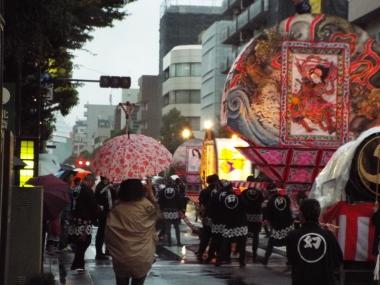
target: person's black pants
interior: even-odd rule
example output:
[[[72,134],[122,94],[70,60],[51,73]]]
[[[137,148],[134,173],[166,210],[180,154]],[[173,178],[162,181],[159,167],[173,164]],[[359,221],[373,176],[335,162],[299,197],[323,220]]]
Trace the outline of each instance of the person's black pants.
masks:
[[[198,257],[202,257],[206,249],[210,242],[212,235],[210,226],[205,226],[205,224],[202,228],[200,236],[200,241],[197,255]]]
[[[143,285],[145,280],[146,276],[145,276],[141,278],[123,278],[116,276],[116,285],[129,285],[131,279],[131,285]]]
[[[236,242],[236,247],[238,251],[239,255],[239,261],[240,265],[245,264],[246,252],[246,243],[247,237],[245,236],[241,236],[237,237],[229,238],[222,237],[221,244],[221,257],[219,261],[219,262],[228,261],[230,260],[231,246],[232,242]]]
[[[259,244],[259,231],[257,231],[252,233],[252,250],[253,258],[255,259],[257,256],[257,252]]]
[[[209,247],[207,261],[211,261],[214,257],[219,257],[220,259],[221,253],[221,235],[216,233],[214,233],[211,235],[211,239]]]
[[[71,269],[75,269],[82,268],[84,269],[85,261],[84,262],[85,253],[91,242],[91,235],[87,235],[83,238],[78,237],[75,242],[75,254],[74,259],[72,264]]]
[[[106,221],[107,213],[103,212],[99,218],[98,228],[97,230],[95,243],[96,249],[96,255],[102,255],[103,253],[103,246],[105,237],[105,233]]]
[[[264,264],[268,264],[269,259],[273,251],[273,247],[277,245],[278,242],[273,238],[271,237],[269,237],[266,250],[264,260]]]
[[[171,246],[171,225],[173,224],[175,231],[176,238],[177,242],[177,245],[181,245],[180,234],[179,224],[180,220],[178,219],[174,219],[176,220],[165,220],[165,230],[167,237],[168,241],[168,245]]]

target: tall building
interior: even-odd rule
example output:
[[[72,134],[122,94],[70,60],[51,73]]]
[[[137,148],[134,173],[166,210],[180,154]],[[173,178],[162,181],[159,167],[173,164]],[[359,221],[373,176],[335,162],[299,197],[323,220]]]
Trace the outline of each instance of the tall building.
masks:
[[[159,70],[162,71],[162,62],[163,58],[174,46],[199,44],[199,36],[202,31],[206,29],[221,17],[221,12],[220,1],[209,1],[205,0],[201,2],[210,3],[210,6],[200,5],[200,1],[194,0],[183,1],[169,0],[163,0],[161,7],[160,28],[159,59],[160,57],[159,65],[160,63]]]
[[[174,108],[180,111],[181,115],[185,117],[190,124],[191,127],[195,136],[200,138],[200,99],[201,77],[201,64],[202,46],[198,45],[175,46],[163,59],[163,70],[165,80],[162,85],[162,96],[163,100],[162,111],[162,115],[164,115]]]
[[[349,0],[348,17],[348,21],[358,24],[368,32],[372,36],[377,39],[377,42],[380,43],[380,1],[368,0]]]
[[[77,156],[82,152],[86,150],[87,150],[88,141],[87,138],[87,124],[86,120],[77,120],[74,125],[73,128],[71,136],[73,144],[73,154]]]
[[[161,85],[166,79],[164,76],[163,72],[166,68],[163,68],[163,58],[176,46],[200,44],[200,34],[221,17],[221,4],[222,0],[163,0],[161,6],[159,41],[159,75],[160,81],[159,90],[160,88],[159,94],[163,94],[162,91],[163,86]],[[160,108],[167,110],[163,104],[164,97],[162,97],[159,103]]]
[[[156,106],[160,106],[161,96],[159,93],[159,77],[156,75],[144,75],[139,78],[138,82],[139,86],[138,103],[139,109],[137,113],[137,119],[139,126],[139,132],[143,134],[154,138],[159,139],[160,135],[160,131],[161,109]]]
[[[227,57],[225,65],[225,72],[227,72],[232,63],[239,53],[250,39],[258,34],[268,27],[272,27],[288,17],[295,14],[295,8],[292,0],[224,0],[222,8],[224,19],[228,19],[232,22],[224,29],[222,40],[224,44],[228,44],[233,46],[231,54]],[[312,13],[326,13],[340,16],[345,18],[347,14],[347,0],[309,0],[312,8]],[[375,2],[377,1],[368,0],[365,2]],[[360,0],[354,2],[362,3]]]
[[[52,146],[54,148],[48,148],[48,152],[55,156],[58,164],[62,163],[72,154],[73,150],[73,146],[70,134],[71,132],[71,128],[64,120],[64,118],[58,111],[55,116],[56,117],[55,130],[52,135],[51,139],[47,143],[47,147]]]
[[[114,127],[114,120],[115,110],[117,106],[113,105],[104,105],[86,104],[84,107],[87,109],[84,114],[86,118],[87,130],[87,145],[86,150],[91,152],[100,145],[107,139],[111,136],[111,131]]]
[[[201,127],[204,126],[204,122],[208,120],[216,124],[219,122],[220,112],[220,107],[223,88],[226,76],[221,71],[226,69],[225,65],[226,59],[231,52],[232,46],[222,44],[222,33],[229,24],[229,21],[217,21],[202,34],[202,67],[201,90]]]

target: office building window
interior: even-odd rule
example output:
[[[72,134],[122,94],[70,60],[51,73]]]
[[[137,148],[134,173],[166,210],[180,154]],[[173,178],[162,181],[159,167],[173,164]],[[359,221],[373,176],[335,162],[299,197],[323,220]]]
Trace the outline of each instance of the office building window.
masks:
[[[164,95],[164,100],[163,98],[164,106],[171,104],[200,104],[201,100],[200,90],[175,90],[177,91],[172,91],[167,94]]]
[[[169,94],[166,94],[162,97],[164,97],[163,100],[163,105],[165,106],[169,105]]]
[[[176,91],[175,92],[175,102],[178,104],[185,104],[189,103],[189,98],[190,94],[189,90],[178,90]]]
[[[200,90],[191,90],[190,93],[190,103],[196,104],[200,104],[201,102],[201,97]]]
[[[195,77],[197,76],[201,76],[201,63],[191,63],[191,71],[190,75]]]
[[[103,119],[98,119],[98,128],[110,128],[111,126],[111,122],[109,120]]]
[[[169,91],[169,104],[174,104],[176,103],[175,96],[175,91],[171,91],[170,93]]]
[[[188,63],[179,63],[177,64],[176,65],[175,72],[176,76],[180,77],[189,76],[190,76],[190,64]]]
[[[201,63],[176,63],[178,64],[174,64],[170,65],[169,72],[169,76],[172,77],[181,77],[192,76],[196,77],[197,76],[201,76]]]

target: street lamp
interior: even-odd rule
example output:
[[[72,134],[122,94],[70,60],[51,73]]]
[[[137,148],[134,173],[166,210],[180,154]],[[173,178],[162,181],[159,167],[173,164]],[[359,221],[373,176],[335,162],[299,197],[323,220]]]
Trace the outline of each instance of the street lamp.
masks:
[[[186,140],[190,138],[192,134],[191,130],[187,128],[186,128],[182,130],[181,134],[184,140]]]
[[[210,130],[213,126],[213,122],[210,120],[206,120],[204,123],[204,127],[206,130]]]
[[[204,138],[205,142],[207,140],[213,140],[214,138],[214,134],[212,130],[213,124],[214,123],[210,120],[206,120],[207,121],[204,121],[205,136]]]

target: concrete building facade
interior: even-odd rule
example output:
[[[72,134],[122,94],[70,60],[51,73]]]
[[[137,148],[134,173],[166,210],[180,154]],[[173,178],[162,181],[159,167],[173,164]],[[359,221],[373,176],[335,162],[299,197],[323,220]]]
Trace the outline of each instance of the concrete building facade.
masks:
[[[139,125],[139,133],[158,139],[160,138],[160,134],[161,108],[160,107],[161,97],[159,93],[159,75],[144,75],[139,78],[138,83],[139,86],[138,103],[139,108],[137,112],[137,121]]]
[[[164,74],[163,61],[164,56],[168,54],[174,47],[184,45],[193,45],[200,44],[200,34],[221,17],[221,4],[222,0],[189,0],[185,1],[167,0],[163,0],[161,6],[159,38],[159,78],[160,82],[159,89],[159,94],[163,94],[162,84],[166,79]],[[167,110],[164,105],[164,97],[160,96],[159,107]]]
[[[115,111],[117,106],[113,105],[104,105],[86,104],[84,107],[87,109],[84,114],[86,119],[87,129],[87,145],[86,150],[92,152],[96,148],[101,145],[107,139],[111,136],[111,132],[114,128],[114,123]]]
[[[200,126],[200,107],[201,97],[200,93],[201,85],[201,66],[202,46],[198,45],[186,45],[175,47],[163,58],[163,71],[165,80],[162,85],[162,115],[164,115],[174,108],[180,111],[181,115],[185,117],[190,124],[195,136],[199,138],[201,129]]]
[[[159,55],[160,60],[159,63],[159,70],[162,71],[162,62],[163,58],[173,47],[181,45],[187,45],[200,44],[199,34],[210,26],[221,17],[221,9],[220,4],[212,6],[199,6],[199,1],[189,1],[187,1],[187,5],[178,4],[177,1],[163,1],[161,5],[160,30]]]
[[[229,21],[217,21],[202,34],[202,59],[201,94],[201,120],[200,124],[202,128],[205,121],[211,121],[215,124],[219,123],[221,99],[226,75],[222,73],[225,68],[226,59],[231,52],[232,48],[231,46],[222,44],[222,33],[229,24]]]
[[[71,135],[73,146],[73,154],[77,156],[83,151],[87,150],[88,141],[87,138],[88,134],[87,133],[87,121],[85,120],[79,120],[77,121],[76,121],[72,131]]]
[[[348,20],[355,23],[359,25],[364,29],[380,43],[380,1],[368,0],[350,0],[348,7]]]

